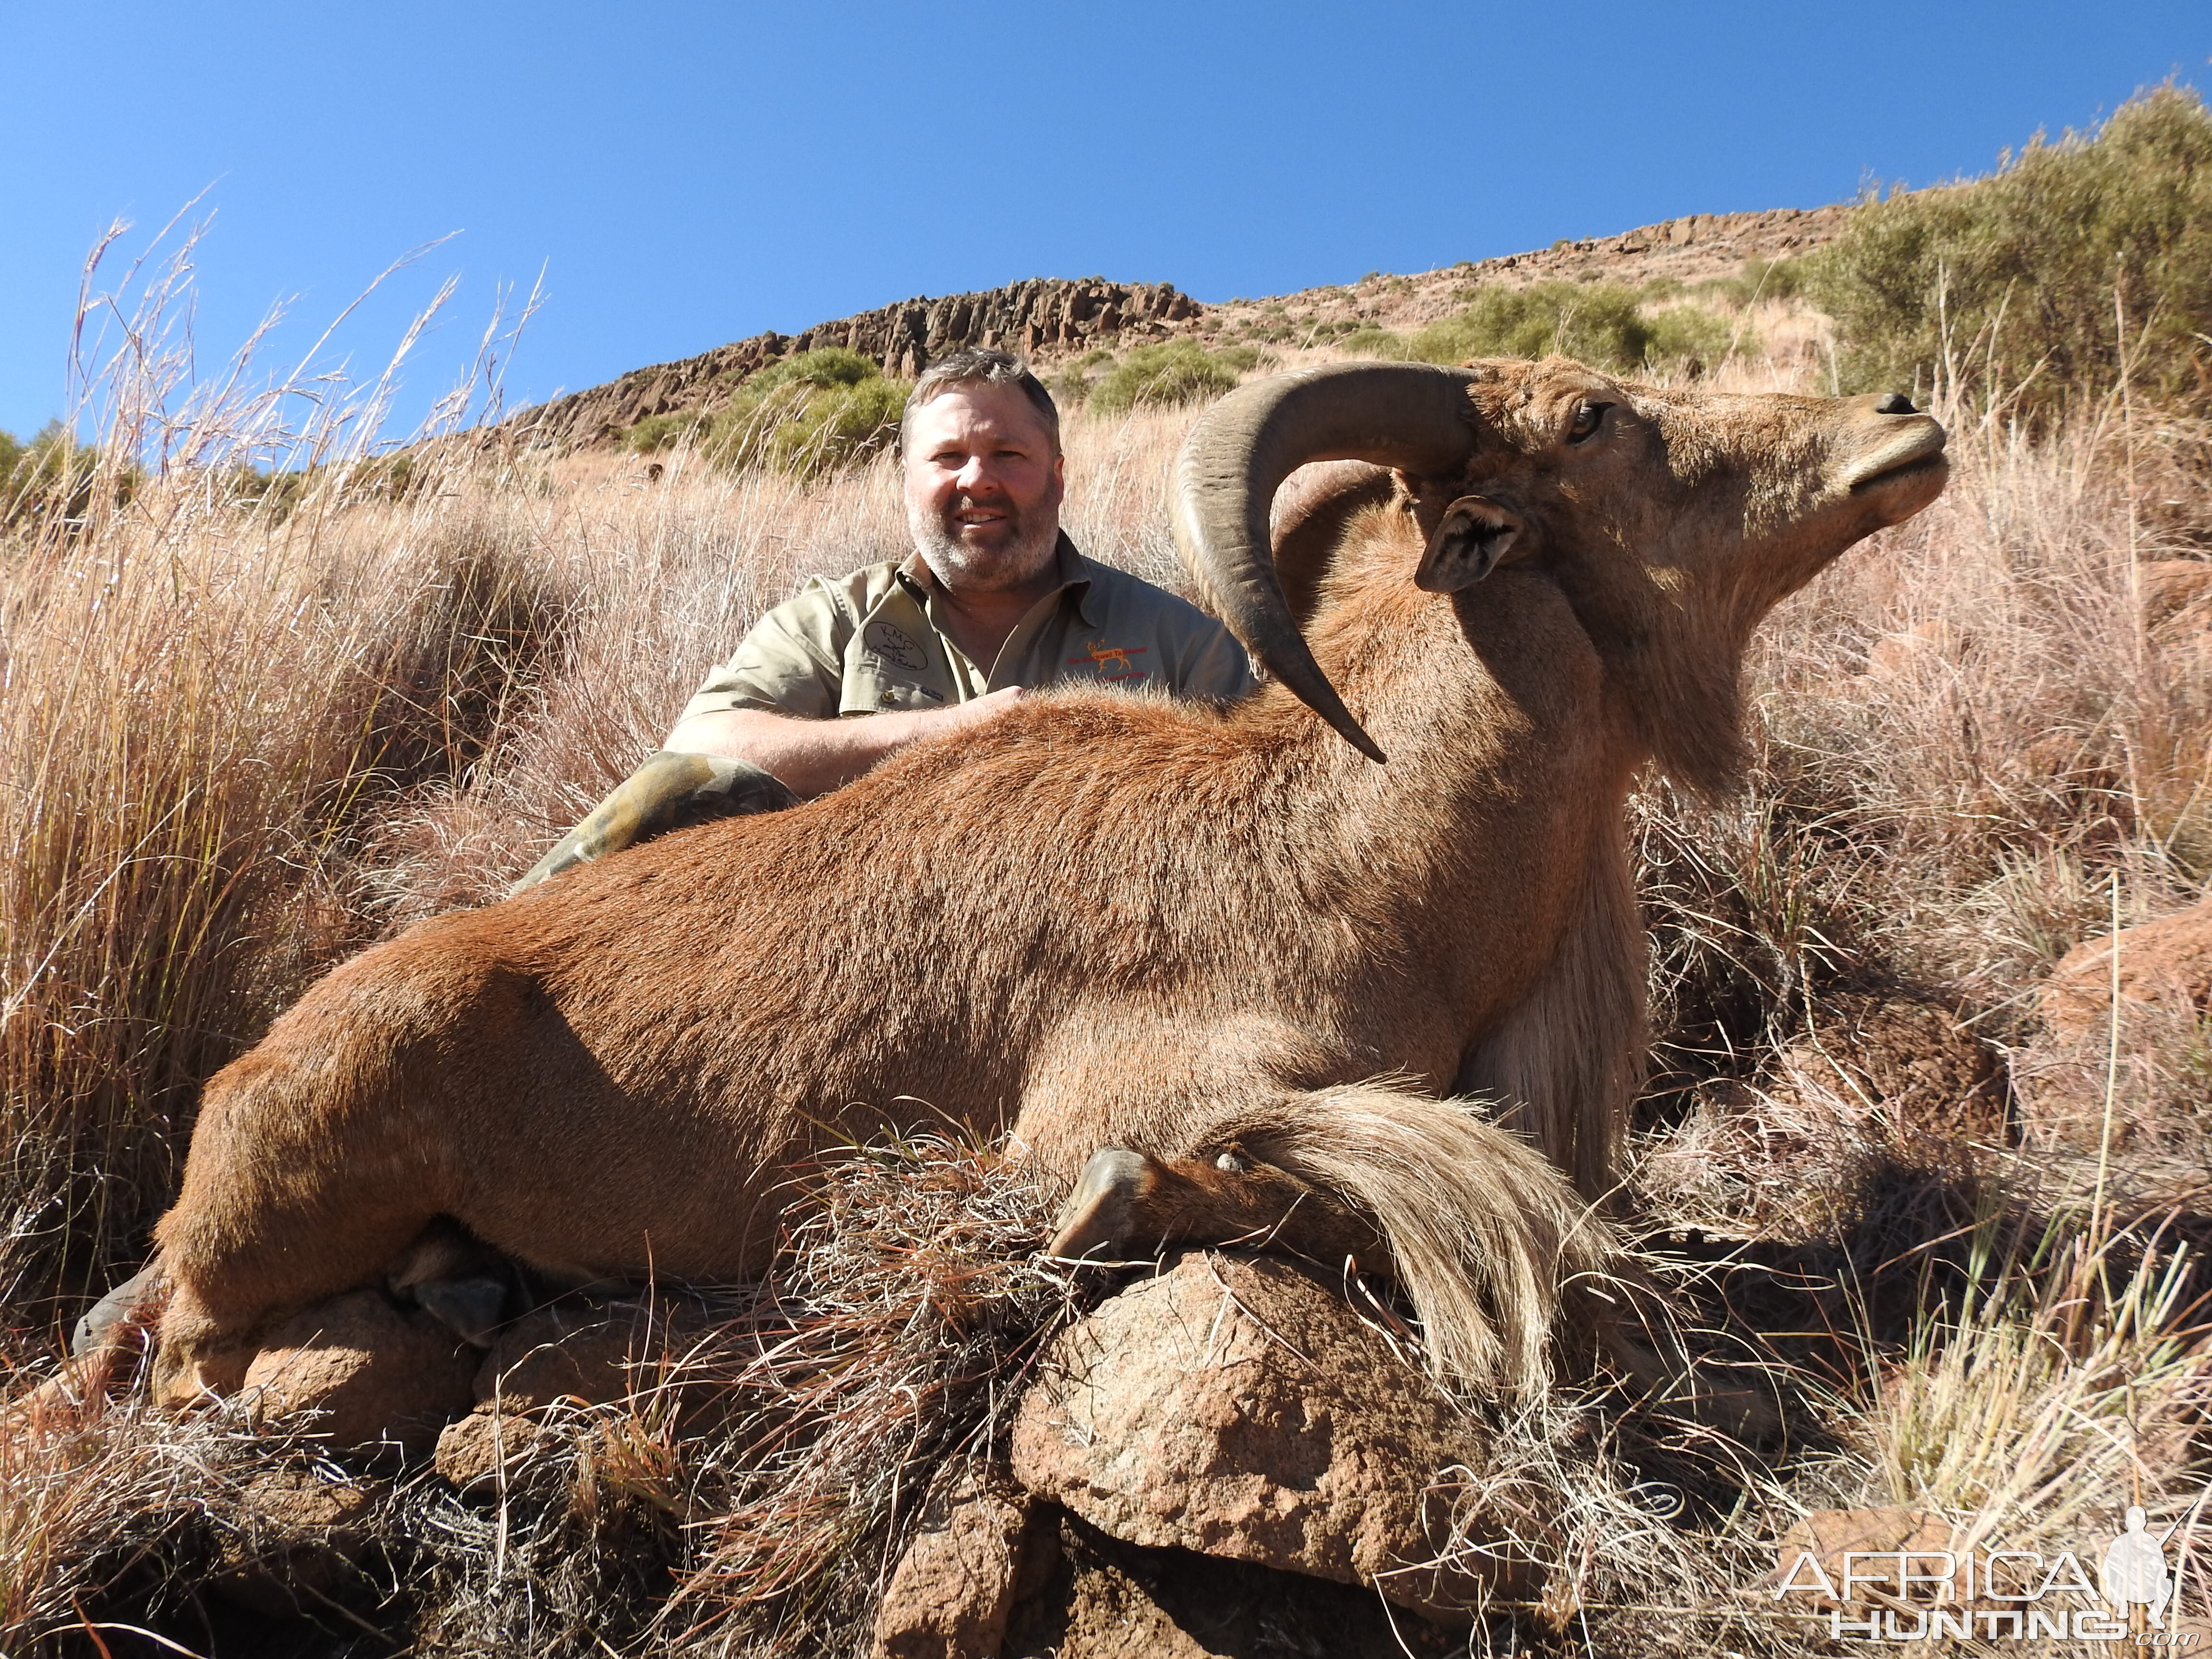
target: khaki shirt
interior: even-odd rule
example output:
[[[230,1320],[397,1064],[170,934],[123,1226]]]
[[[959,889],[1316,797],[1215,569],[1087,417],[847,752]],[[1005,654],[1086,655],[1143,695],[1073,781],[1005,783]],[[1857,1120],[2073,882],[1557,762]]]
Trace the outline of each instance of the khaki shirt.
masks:
[[[751,708],[812,719],[933,708],[966,702],[1006,686],[1042,687],[1071,681],[1231,700],[1256,684],[1243,650],[1221,624],[1194,606],[1133,576],[1083,557],[1063,533],[1055,551],[1059,586],[1024,616],[987,672],[969,660],[941,626],[939,589],[921,556],[867,567],[839,579],[814,576],[791,600],[767,612],[686,706],[683,715]]]

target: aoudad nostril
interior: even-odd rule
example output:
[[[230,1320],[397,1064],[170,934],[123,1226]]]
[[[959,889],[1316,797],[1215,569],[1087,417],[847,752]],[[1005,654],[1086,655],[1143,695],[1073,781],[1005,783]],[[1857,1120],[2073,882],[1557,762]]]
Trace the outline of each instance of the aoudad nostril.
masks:
[[[1893,392],[1884,395],[1875,405],[1875,412],[1885,415],[1911,415],[1917,412],[1911,400],[1904,394]]]

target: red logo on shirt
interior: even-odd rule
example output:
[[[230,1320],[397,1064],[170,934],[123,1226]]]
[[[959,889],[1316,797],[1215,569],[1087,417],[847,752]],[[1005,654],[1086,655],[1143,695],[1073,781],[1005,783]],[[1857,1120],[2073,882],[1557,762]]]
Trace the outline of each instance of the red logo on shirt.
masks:
[[[1069,665],[1078,665],[1088,662],[1095,666],[1099,678],[1109,680],[1145,678],[1145,674],[1129,660],[1132,654],[1141,654],[1147,648],[1141,647],[1108,647],[1102,639],[1085,642],[1086,656],[1067,659]],[[1109,665],[1119,669],[1120,672],[1108,673]]]

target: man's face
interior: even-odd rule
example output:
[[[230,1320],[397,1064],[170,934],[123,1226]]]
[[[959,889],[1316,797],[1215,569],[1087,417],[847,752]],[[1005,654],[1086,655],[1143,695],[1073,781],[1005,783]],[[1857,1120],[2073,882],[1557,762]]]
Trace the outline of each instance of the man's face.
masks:
[[[940,583],[957,592],[981,592],[1021,586],[1034,579],[1051,562],[1063,491],[1064,464],[1038,411],[1018,386],[984,383],[953,386],[918,410],[909,429],[903,468],[904,494],[912,538]]]

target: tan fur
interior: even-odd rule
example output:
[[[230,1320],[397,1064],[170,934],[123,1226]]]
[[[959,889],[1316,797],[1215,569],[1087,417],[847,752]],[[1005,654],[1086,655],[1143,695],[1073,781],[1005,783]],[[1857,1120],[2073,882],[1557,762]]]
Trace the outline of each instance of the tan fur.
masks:
[[[1941,469],[1852,494],[1844,477],[1901,429],[1863,401],[1734,398],[1627,386],[1554,360],[1497,366],[1471,390],[1484,439],[1464,477],[1403,480],[1398,501],[1348,514],[1310,633],[1316,656],[1390,763],[1363,759],[1279,688],[1225,712],[1079,690],[1033,698],[982,727],[909,750],[857,783],[793,811],[674,833],[488,908],[428,922],[336,969],[208,1087],[179,1200],[157,1234],[177,1293],[162,1328],[164,1395],[233,1385],[260,1328],[316,1298],[371,1281],[440,1214],[526,1264],[575,1276],[750,1276],[767,1267],[793,1174],[830,1144],[952,1119],[985,1134],[1005,1127],[1062,1182],[1101,1146],[1189,1159],[1238,1139],[1374,1215],[1437,1351],[1471,1380],[1536,1377],[1564,1284],[1601,1271],[1607,1246],[1577,1199],[1604,1196],[1641,1046],[1642,977],[1621,813],[1634,771],[1653,755],[1701,787],[1724,787],[1737,755],[1735,672],[1751,626],[1849,544],[1934,498]],[[1473,489],[1526,521],[1504,566],[1457,595],[1423,593],[1410,579],[1443,506]],[[1437,1101],[1461,1079],[1485,1087],[1574,1182],[1463,1105]],[[1580,398],[1614,404],[1601,445],[1569,450],[1559,434]]]

